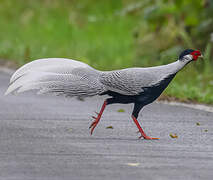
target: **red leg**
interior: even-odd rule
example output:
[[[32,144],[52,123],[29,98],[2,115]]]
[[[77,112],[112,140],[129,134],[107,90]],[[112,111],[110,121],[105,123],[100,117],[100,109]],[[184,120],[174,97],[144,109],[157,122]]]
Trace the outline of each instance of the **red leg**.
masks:
[[[139,139],[143,137],[145,139],[149,140],[156,139],[160,139],[158,138],[153,138],[146,135],[139,123],[136,118],[132,115],[132,118],[134,122],[138,128],[140,133],[141,133],[141,137],[140,135]]]
[[[92,135],[92,134],[100,119],[107,104],[107,101],[104,101],[104,102],[101,109],[99,113],[96,114],[98,114],[97,117],[91,116],[96,120],[94,121],[93,122],[90,126],[89,128],[91,128],[91,133],[90,131],[91,135]]]

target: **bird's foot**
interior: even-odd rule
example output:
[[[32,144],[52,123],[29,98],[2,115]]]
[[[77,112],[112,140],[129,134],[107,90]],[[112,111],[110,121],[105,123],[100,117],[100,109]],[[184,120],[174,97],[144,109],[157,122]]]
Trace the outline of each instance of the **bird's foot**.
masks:
[[[141,133],[141,137],[140,135],[139,139],[143,138],[147,140],[156,140],[160,138],[154,138],[147,136],[145,132],[144,132],[142,128],[135,117],[133,115],[132,118],[139,130],[138,133]]]
[[[97,113],[95,113],[99,115],[97,117],[93,116],[91,117],[94,119],[95,119],[91,124],[89,128],[90,129],[91,129],[90,133],[92,136],[92,134],[100,119],[101,118],[99,114]]]
[[[143,138],[147,140],[158,140],[160,138],[155,138],[147,136],[142,135],[138,138],[140,139]]]
[[[141,136],[140,135],[139,139],[143,138],[147,140],[158,140],[160,138],[156,138],[150,137],[148,136],[143,134],[139,131],[137,131],[137,133],[141,133]]]
[[[90,130],[91,128],[90,134],[91,132],[91,136],[95,128],[99,122],[103,113],[104,110],[107,104],[107,101],[104,101],[104,102],[101,109],[99,113],[95,112],[97,115],[97,117],[93,116],[91,117],[96,120],[94,121],[93,121],[89,128]]]

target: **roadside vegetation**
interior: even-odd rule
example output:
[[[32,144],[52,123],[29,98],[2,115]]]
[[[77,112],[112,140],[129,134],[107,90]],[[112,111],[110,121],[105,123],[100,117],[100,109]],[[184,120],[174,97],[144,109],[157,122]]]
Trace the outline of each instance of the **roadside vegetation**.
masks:
[[[205,58],[196,62],[192,63],[176,76],[175,80],[170,85],[164,94],[170,96],[183,100],[190,100],[204,103],[213,104],[213,82],[212,47],[211,34],[213,31],[213,3],[209,0],[109,0],[107,1],[101,0],[11,0],[0,0],[0,58],[13,61],[18,67],[34,59],[50,57],[62,57],[75,59],[83,61],[98,69],[105,70],[109,70],[137,66],[152,66],[170,63],[176,60],[180,51],[186,48],[192,48],[201,50]]]

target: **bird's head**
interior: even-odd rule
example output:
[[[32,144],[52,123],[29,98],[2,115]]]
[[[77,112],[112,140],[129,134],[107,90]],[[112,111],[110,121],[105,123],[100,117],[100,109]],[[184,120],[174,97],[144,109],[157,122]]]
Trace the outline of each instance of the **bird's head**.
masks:
[[[195,62],[199,57],[203,57],[200,51],[199,50],[187,49],[183,51],[182,51],[180,55],[179,56],[179,60],[181,61],[185,61],[189,62],[194,60]]]

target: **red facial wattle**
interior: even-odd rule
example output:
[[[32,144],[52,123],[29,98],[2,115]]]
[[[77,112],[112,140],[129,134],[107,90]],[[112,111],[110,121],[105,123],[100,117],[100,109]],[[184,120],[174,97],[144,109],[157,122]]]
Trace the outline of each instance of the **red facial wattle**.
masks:
[[[197,50],[195,51],[194,51],[191,53],[189,53],[193,56],[193,60],[196,61],[197,60],[200,55],[201,57],[201,52]]]

